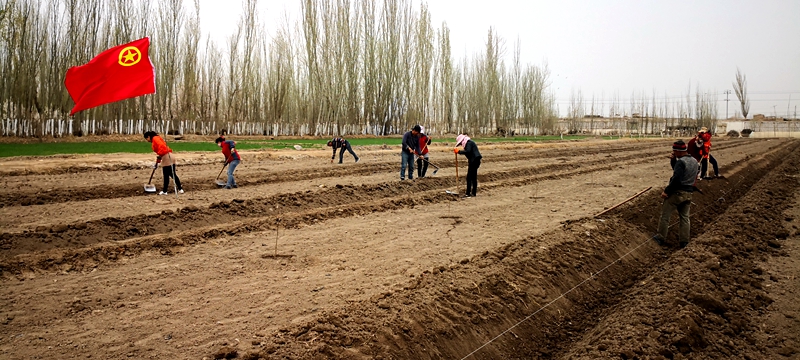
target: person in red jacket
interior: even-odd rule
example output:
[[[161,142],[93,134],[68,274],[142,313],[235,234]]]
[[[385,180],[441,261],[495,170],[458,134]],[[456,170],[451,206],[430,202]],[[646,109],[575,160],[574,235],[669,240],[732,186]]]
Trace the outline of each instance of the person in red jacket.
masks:
[[[700,179],[700,166],[702,158],[703,148],[703,143],[699,139],[698,135],[695,135],[687,144],[687,152],[691,157],[697,161],[698,169],[698,174],[697,178]]]
[[[704,179],[709,179],[712,177],[708,176],[708,163],[710,162],[714,168],[715,177],[719,177],[719,171],[718,164],[715,158],[710,154],[711,144],[711,139],[712,135],[708,131],[707,127],[702,127],[698,134],[699,140],[702,141],[703,146],[701,166],[701,177]]]
[[[163,139],[155,131],[148,131],[144,133],[144,137],[147,141],[152,143],[152,149],[157,155],[156,163],[152,166],[155,168],[161,163],[162,170],[164,177],[162,190],[157,194],[162,195],[168,195],[169,177],[174,178],[176,191],[182,194],[184,193],[179,179],[176,172],[176,160],[171,150]]]
[[[230,140],[225,140],[223,136],[216,138],[215,143],[222,148],[222,152],[225,158],[225,164],[228,164],[226,189],[237,188],[238,186],[234,178],[234,172],[236,168],[241,162],[241,158],[238,152],[235,148],[235,142]]]
[[[418,174],[418,178],[424,178],[427,172],[429,155],[428,156],[429,151],[428,147],[431,143],[431,139],[425,132],[425,128],[422,126],[420,126],[421,131],[419,135],[419,144],[421,151],[416,160]]]

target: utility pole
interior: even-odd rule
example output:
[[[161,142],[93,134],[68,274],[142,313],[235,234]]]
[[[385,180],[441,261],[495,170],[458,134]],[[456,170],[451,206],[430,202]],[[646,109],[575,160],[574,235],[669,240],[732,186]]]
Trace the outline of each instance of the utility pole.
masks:
[[[777,112],[776,114],[776,105],[773,105],[773,114],[774,118],[772,123],[773,125],[773,137],[777,137],[776,134]]]
[[[730,101],[728,97],[731,92],[731,90],[726,90],[725,89],[724,94],[726,94],[726,100],[725,98],[726,104],[726,120],[728,120],[728,107],[729,101]]]

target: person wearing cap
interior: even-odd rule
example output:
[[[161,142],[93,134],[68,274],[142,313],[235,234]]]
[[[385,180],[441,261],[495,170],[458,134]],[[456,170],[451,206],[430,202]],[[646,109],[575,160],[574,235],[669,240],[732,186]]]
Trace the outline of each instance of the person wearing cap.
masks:
[[[672,144],[673,155],[671,158],[671,164],[673,169],[673,173],[668,185],[661,194],[661,198],[663,198],[662,211],[658,231],[654,238],[659,245],[663,245],[668,234],[669,222],[673,212],[677,209],[680,218],[679,237],[680,247],[683,248],[688,245],[690,237],[690,207],[695,186],[696,178],[698,173],[697,162],[687,153],[687,146],[682,140],[678,140]]]
[[[339,164],[343,163],[343,155],[346,149],[354,158],[356,163],[358,163],[360,159],[359,158],[352,149],[352,148],[348,140],[344,139],[340,137],[337,137],[327,142],[327,146],[332,147],[333,151],[333,156],[332,154],[331,162],[333,162],[335,158],[337,149],[340,149],[339,158]]]
[[[421,125],[415,125],[412,129],[404,134],[402,141],[401,164],[400,179],[401,181],[405,180],[405,176],[406,168],[408,168],[408,179],[413,180],[414,165],[415,159],[415,155],[418,156],[421,152],[419,139],[419,135],[421,131]]]
[[[184,192],[180,180],[177,175],[176,170],[176,161],[171,148],[169,148],[163,138],[158,135],[155,131],[146,131],[143,135],[146,140],[151,143],[151,148],[157,155],[156,163],[153,165],[153,169],[157,168],[160,163],[164,177],[162,190],[157,195],[168,195],[169,178],[174,178],[176,191],[182,195]]]
[[[224,162],[228,166],[227,175],[227,181],[225,189],[230,189],[238,187],[234,178],[234,174],[235,170],[242,160],[235,147],[235,142],[231,140],[226,140],[222,135],[215,140],[215,143],[219,146],[225,159]]]
[[[690,156],[697,161],[697,165],[698,169],[700,169],[702,158],[703,149],[703,145],[702,140],[700,140],[698,135],[695,135],[687,144],[687,151]],[[700,178],[700,172],[698,172],[698,181]],[[675,155],[671,155],[671,159],[673,159]]]
[[[419,178],[424,178],[426,174],[428,166],[429,152],[428,145],[432,144],[431,143],[431,139],[425,132],[424,126],[420,126],[419,142],[421,151],[416,161],[417,169],[417,173]]]
[[[465,198],[474,197],[476,196],[478,187],[477,172],[480,166],[482,157],[475,142],[471,140],[467,134],[459,134],[456,139],[456,146],[454,149],[454,153],[458,154],[462,154],[466,156],[468,160],[468,168],[466,180],[466,192],[464,196]],[[463,145],[463,151],[457,148]]]
[[[711,141],[712,135],[708,131],[707,127],[702,127],[698,133],[699,141],[701,141],[703,146],[702,152],[701,169],[701,177],[704,179],[709,179],[712,177],[708,176],[708,165],[709,161],[712,164],[715,175],[715,177],[719,177],[719,171],[718,164],[716,160],[710,153],[711,145]]]

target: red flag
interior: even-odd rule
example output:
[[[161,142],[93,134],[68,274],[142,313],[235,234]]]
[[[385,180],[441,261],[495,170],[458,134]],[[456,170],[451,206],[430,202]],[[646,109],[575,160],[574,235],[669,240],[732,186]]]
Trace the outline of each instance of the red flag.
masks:
[[[75,104],[70,114],[112,102],[122,100],[155,92],[155,79],[154,68],[148,57],[149,39],[148,37],[106,50],[84,65],[72,67],[66,72],[65,85]]]

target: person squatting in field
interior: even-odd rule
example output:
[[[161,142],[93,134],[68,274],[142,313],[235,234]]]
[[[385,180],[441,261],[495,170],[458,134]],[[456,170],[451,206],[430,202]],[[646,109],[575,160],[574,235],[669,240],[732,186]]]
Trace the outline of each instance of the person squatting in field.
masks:
[[[687,146],[682,140],[678,140],[672,145],[673,155],[670,162],[673,170],[673,174],[669,181],[668,185],[661,194],[661,198],[664,198],[658,232],[654,238],[659,245],[663,245],[667,237],[670,219],[673,212],[677,209],[680,218],[679,237],[680,248],[684,248],[688,245],[690,238],[690,207],[692,199],[692,193],[696,190],[695,185],[698,172],[697,164],[696,160],[689,155],[687,151]]]
[[[431,139],[425,132],[425,128],[422,126],[420,126],[419,142],[421,150],[418,157],[417,156],[416,163],[418,172],[417,173],[419,178],[424,178],[426,174],[428,166],[429,152],[428,145],[432,144],[431,143]]]
[[[719,177],[719,171],[718,164],[715,158],[710,154],[711,144],[711,139],[712,135],[708,131],[707,127],[702,127],[699,132],[698,136],[703,146],[702,154],[701,171],[701,177],[704,179],[708,179],[712,178],[708,174],[708,165],[709,161],[712,164],[714,172],[714,177]]]
[[[478,185],[477,175],[478,169],[480,166],[482,157],[475,142],[471,140],[467,134],[459,134],[456,139],[456,146],[453,151],[457,154],[462,154],[466,156],[468,160],[468,168],[466,180],[466,192],[464,197],[476,197]],[[459,146],[463,146],[463,150],[458,149]]]
[[[225,159],[224,162],[228,167],[226,189],[237,188],[238,186],[235,181],[234,174],[236,167],[241,163],[241,158],[238,152],[235,148],[235,142],[231,140],[226,140],[222,135],[214,141],[220,147]]]
[[[165,141],[154,131],[148,131],[144,133],[144,137],[147,141],[152,143],[152,149],[157,155],[156,163],[152,167],[156,168],[160,163],[161,165],[164,178],[162,191],[157,194],[161,195],[168,195],[169,178],[172,177],[175,181],[175,187],[178,193],[184,194],[179,177],[178,179],[176,171],[176,160],[171,149],[167,145]]]
[[[355,153],[352,148],[348,140],[344,139],[340,137],[337,137],[327,142],[327,146],[332,147],[333,151],[332,157],[330,162],[333,163],[336,153],[337,149],[340,149],[339,158],[340,165],[343,161],[343,155],[346,149],[354,158],[356,163],[358,163],[360,159]]]
[[[418,156],[421,152],[419,139],[419,135],[421,131],[421,125],[415,125],[412,129],[404,134],[402,141],[401,164],[400,179],[401,181],[405,180],[405,176],[406,168],[408,168],[408,179],[413,180],[414,165],[415,159],[415,155]]]

